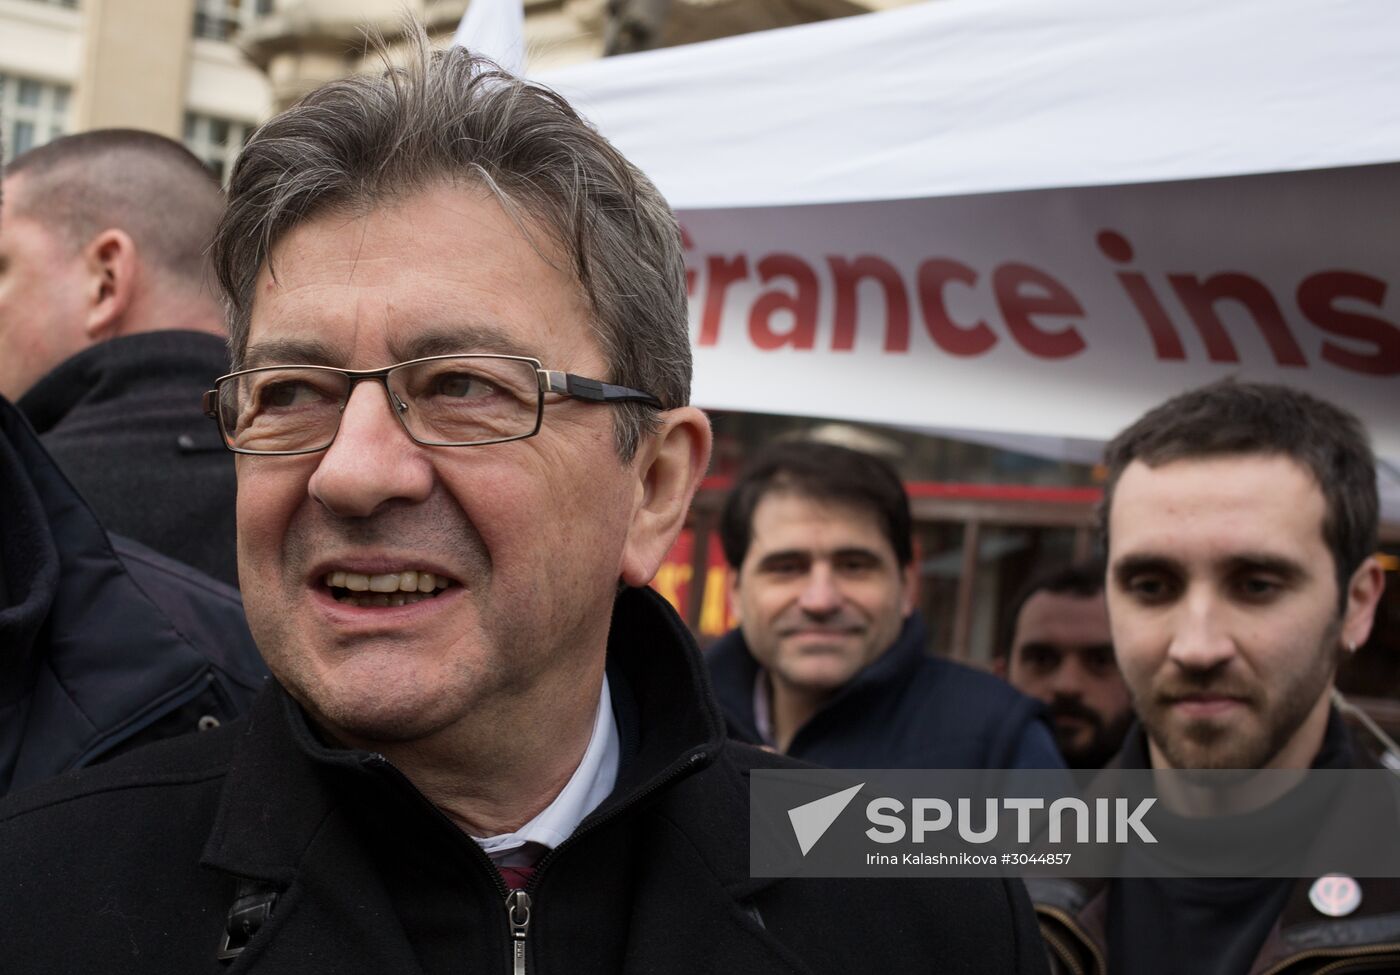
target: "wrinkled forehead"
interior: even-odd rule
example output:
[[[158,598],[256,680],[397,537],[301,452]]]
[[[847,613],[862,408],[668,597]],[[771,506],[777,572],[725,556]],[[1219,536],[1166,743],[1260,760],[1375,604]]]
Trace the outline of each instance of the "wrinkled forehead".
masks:
[[[363,369],[430,355],[472,352],[524,355],[544,360],[597,361],[597,343],[587,304],[572,269],[549,239],[483,191],[439,186],[388,205],[357,211],[330,211],[299,223],[280,237],[257,278],[241,368],[294,361]]]

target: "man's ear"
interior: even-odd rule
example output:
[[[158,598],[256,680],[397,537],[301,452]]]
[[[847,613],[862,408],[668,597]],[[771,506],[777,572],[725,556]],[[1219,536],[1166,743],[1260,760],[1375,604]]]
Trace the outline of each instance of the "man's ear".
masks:
[[[1343,615],[1341,635],[1342,643],[1350,649],[1361,646],[1370,635],[1377,606],[1385,587],[1385,573],[1377,558],[1370,556],[1354,572],[1348,585],[1346,606]]]
[[[693,407],[683,407],[663,412],[657,432],[644,438],[632,463],[637,480],[637,497],[623,555],[621,578],[628,586],[644,586],[651,580],[684,525],[692,498],[708,467],[712,443],[711,429],[706,414]]]
[[[135,292],[139,267],[135,244],[129,235],[120,229],[110,228],[96,235],[82,250],[88,276],[85,297],[87,311],[83,325],[88,342],[99,342],[121,334]]]
[[[1007,680],[1008,666],[1008,655],[999,655],[994,657],[992,664],[992,668],[995,675],[1003,680]]]

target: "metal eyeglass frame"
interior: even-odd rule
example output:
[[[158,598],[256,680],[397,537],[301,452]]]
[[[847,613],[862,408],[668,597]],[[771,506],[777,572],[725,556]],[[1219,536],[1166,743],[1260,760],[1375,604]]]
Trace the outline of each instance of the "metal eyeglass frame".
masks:
[[[215,388],[204,392],[202,404],[205,415],[217,422],[225,448],[233,452],[255,456],[283,456],[309,454],[329,449],[340,429],[339,422],[330,440],[322,446],[297,450],[279,451],[250,450],[233,446],[218,406],[220,390],[227,381],[255,373],[291,369],[315,370],[344,376],[349,383],[344,402],[339,406],[342,414],[357,384],[364,381],[377,380],[383,384],[393,413],[409,437],[419,445],[459,447],[488,445],[526,439],[537,435],[542,426],[546,392],[587,402],[604,404],[638,402],[660,410],[665,408],[659,399],[650,393],[560,371],[544,369],[540,360],[526,356],[487,354],[449,354],[412,359],[385,368],[368,370],[351,370],[319,365],[281,364],[236,371],[220,377],[215,381]],[[397,370],[422,363],[449,359],[514,361],[530,364],[538,377],[538,391],[534,426],[529,432],[490,440],[462,442],[424,440],[414,435],[403,416],[408,405],[398,399],[388,384],[388,376]]]

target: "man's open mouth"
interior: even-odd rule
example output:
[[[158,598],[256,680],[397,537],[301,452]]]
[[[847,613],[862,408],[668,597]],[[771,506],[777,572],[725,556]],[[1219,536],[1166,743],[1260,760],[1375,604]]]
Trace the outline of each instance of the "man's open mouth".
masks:
[[[322,580],[336,601],[359,607],[393,607],[407,605],[436,597],[453,584],[452,580],[428,571],[412,570],[372,575],[340,570],[326,573]]]

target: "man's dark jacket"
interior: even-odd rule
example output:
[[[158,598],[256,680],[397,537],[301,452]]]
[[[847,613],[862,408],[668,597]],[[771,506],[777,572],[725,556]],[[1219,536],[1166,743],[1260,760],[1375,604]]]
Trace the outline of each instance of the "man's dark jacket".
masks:
[[[424,798],[380,755],[325,747],[281,688],[273,684],[244,721],[190,739],[168,742],[54,783],[0,806],[0,919],[0,954],[5,972],[277,973],[507,973],[513,971],[506,888],[478,846]],[[1017,880],[783,880],[748,876],[748,775],[751,768],[793,764],[727,740],[697,652],[675,613],[649,589],[620,595],[609,640],[609,674],[622,751],[616,791],[544,860],[526,890],[532,901],[524,939],[529,975],[689,973],[1045,972],[1045,960],[1023,885]],[[226,969],[215,961],[232,905],[241,891],[254,918],[274,893],[270,912]]]
[[[263,682],[265,670],[247,628],[237,591],[137,544],[110,537],[49,457],[22,416],[0,397],[0,794],[112,757],[139,744],[233,719],[246,710]],[[112,824],[93,822],[87,828],[103,831]]]
[[[1302,975],[1400,971],[1400,878],[1367,878],[1359,881],[1363,898],[1355,911],[1339,918],[1322,915],[1310,904],[1309,891],[1317,877],[1308,877],[1294,883],[1283,908],[1249,969],[1250,975]],[[1054,972],[1064,975],[1108,975],[1109,881],[1104,879],[1033,879],[1029,883]],[[1340,737],[1346,758],[1341,767],[1376,768],[1381,766],[1350,736],[1335,709],[1329,719],[1328,736]],[[1105,768],[1148,768],[1144,733],[1139,725],[1131,729],[1121,751]],[[1396,843],[1395,836],[1376,835],[1376,843]]]
[[[237,586],[234,501],[236,489],[232,454],[225,449],[215,424],[201,413],[201,396],[229,368],[225,342],[214,335],[189,331],[157,331],[103,341],[67,359],[34,386],[16,403],[40,434],[47,449],[93,508],[107,530],[135,540],[233,586]]]
[[[796,759],[831,768],[936,768],[1060,768],[1064,764],[1045,725],[1040,721],[1041,705],[993,676],[924,653],[925,627],[917,613],[909,617],[892,647],[861,671],[794,735],[786,754]],[[754,715],[754,693],[759,667],[738,628],[712,645],[705,654],[716,694],[734,737],[753,744],[761,742]]]

